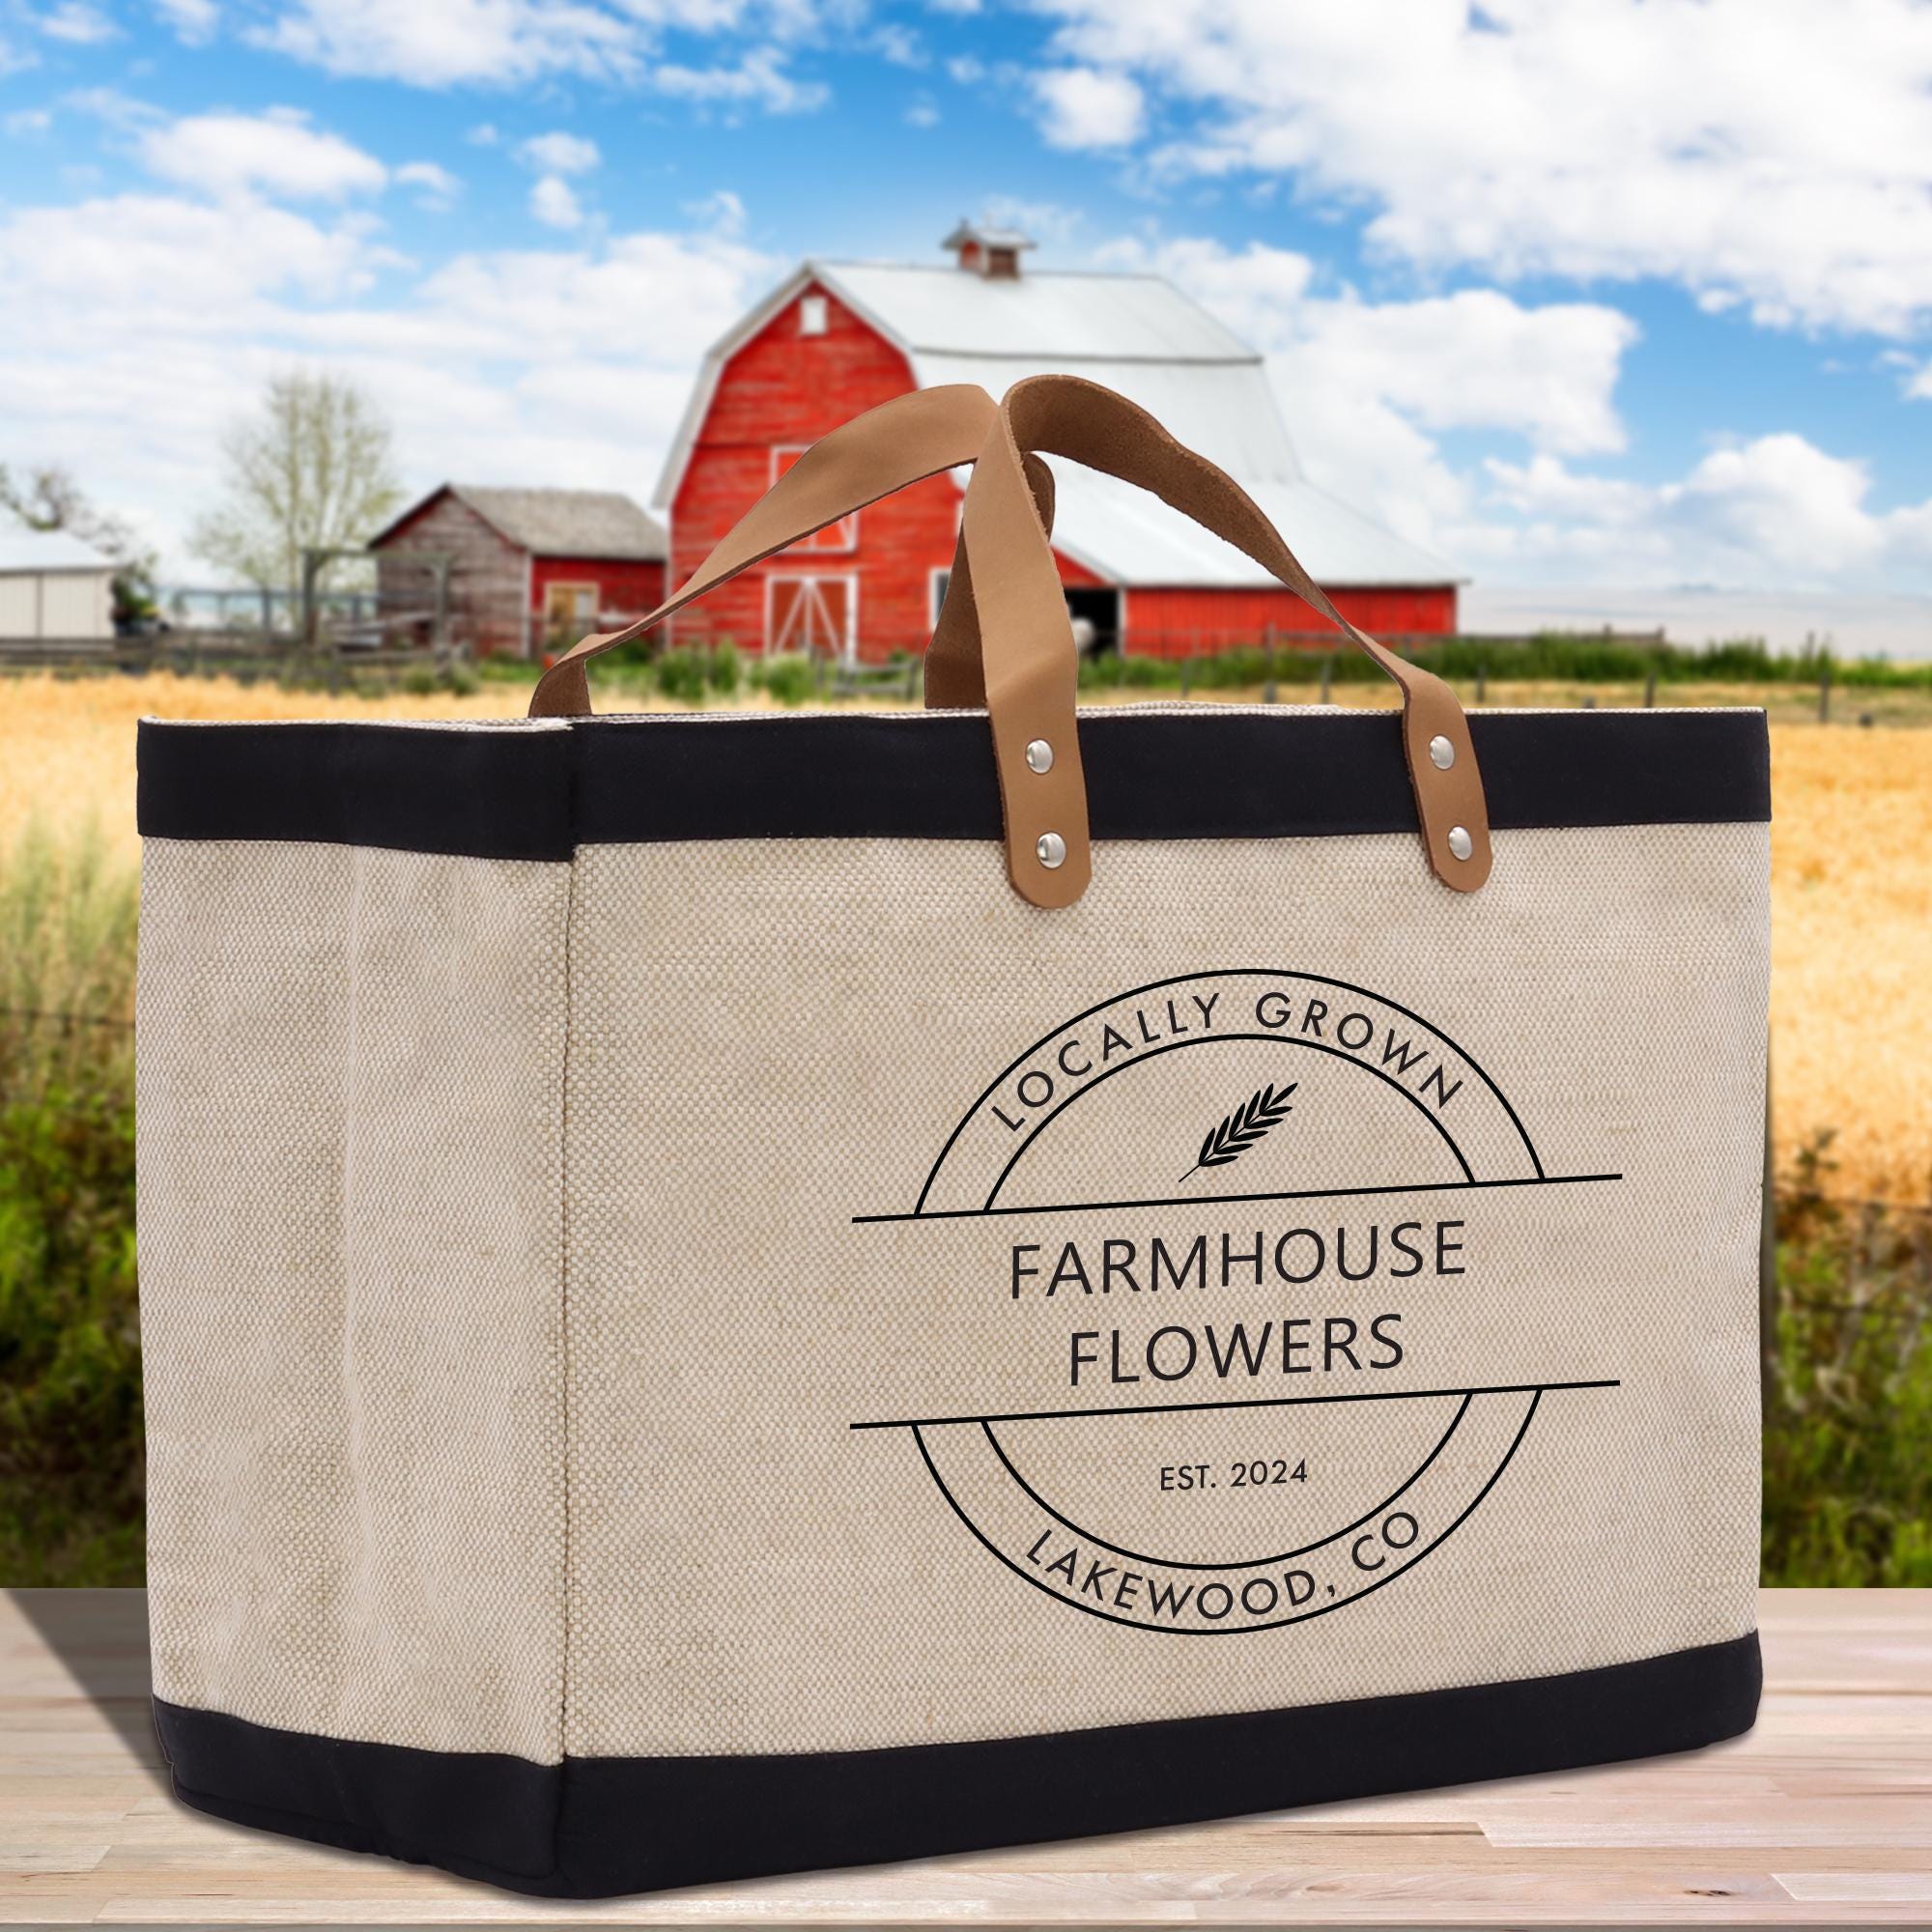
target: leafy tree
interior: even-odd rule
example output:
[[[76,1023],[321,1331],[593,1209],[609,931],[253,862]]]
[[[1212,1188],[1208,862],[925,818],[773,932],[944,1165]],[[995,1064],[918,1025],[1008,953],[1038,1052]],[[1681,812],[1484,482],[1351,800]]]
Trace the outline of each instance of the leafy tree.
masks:
[[[299,584],[304,550],[359,547],[382,526],[400,502],[388,427],[368,398],[348,382],[326,373],[296,370],[271,380],[256,412],[233,424],[223,443],[227,469],[223,497],[197,523],[190,541],[197,554],[246,582],[271,588],[297,588]]]
[[[67,530],[116,563],[113,589],[117,618],[143,615],[153,611],[156,558],[128,522],[97,507],[69,471],[60,466],[39,466],[17,476],[0,463],[0,504],[28,527],[37,530]]]

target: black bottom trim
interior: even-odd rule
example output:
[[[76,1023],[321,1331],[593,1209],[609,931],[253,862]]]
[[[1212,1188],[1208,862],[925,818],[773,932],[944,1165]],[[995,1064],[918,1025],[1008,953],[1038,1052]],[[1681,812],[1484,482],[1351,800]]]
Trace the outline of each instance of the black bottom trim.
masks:
[[[1308,1707],[969,1743],[789,1756],[571,1760],[551,1768],[507,1755],[444,1753],[286,1732],[156,1700],[156,1721],[181,1801],[216,1817],[326,1844],[427,1863],[527,1894],[594,1897],[795,1870],[858,1864],[1140,1829],[1674,1752],[1737,1736],[1754,1722],[1763,1674],[1756,1634],[1634,1662],[1536,1679]]]

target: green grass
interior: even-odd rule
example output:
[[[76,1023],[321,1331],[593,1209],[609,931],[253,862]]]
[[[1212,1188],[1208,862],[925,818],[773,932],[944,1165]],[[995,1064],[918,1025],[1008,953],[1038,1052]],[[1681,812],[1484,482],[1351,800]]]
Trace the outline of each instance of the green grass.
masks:
[[[0,864],[0,1584],[140,1582],[142,1461],[133,1223],[134,1181],[131,1022],[136,895],[133,877],[109,866],[91,838],[64,850],[33,832]]]
[[[1760,639],[1736,640],[1696,648],[1548,632],[1524,639],[1446,638],[1405,653],[1445,679],[1505,682],[1641,683],[1654,675],[1660,684],[1729,683],[1816,686],[1824,676],[1846,688],[1932,690],[1932,663],[1896,663],[1882,659],[1840,661],[1828,649],[1809,648],[1794,653],[1774,652]],[[1087,661],[1081,667],[1082,689],[1175,689],[1185,681],[1191,689],[1251,688],[1267,682],[1303,687],[1321,683],[1325,663],[1332,683],[1372,683],[1385,675],[1370,659],[1338,640],[1332,653],[1298,641],[1269,653],[1257,641],[1187,660],[1132,654]]]
[[[1932,1216],[1840,1205],[1832,1198],[1829,1137],[1805,1152],[1778,1194],[1779,1299],[1777,1396],[1765,1418],[1764,1581],[1775,1585],[1932,1586]]]
[[[35,833],[0,860],[0,1584],[139,1584],[143,1574],[139,1342],[135,1294],[131,1005],[136,902],[133,879],[108,866],[93,839],[61,848]],[[1932,1215],[1885,1212],[1834,1204],[1828,1146],[1812,1149],[1779,1185],[1779,1391],[1766,1417],[1763,1571],[1768,1583],[1847,1585],[1932,1584]]]

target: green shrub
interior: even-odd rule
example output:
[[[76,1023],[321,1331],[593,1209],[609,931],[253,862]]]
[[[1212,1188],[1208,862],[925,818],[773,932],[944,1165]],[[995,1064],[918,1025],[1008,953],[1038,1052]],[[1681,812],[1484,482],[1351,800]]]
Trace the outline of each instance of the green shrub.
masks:
[[[1810,645],[1797,652],[1774,653],[1762,639],[1731,640],[1695,648],[1578,634],[1543,633],[1524,639],[1447,638],[1419,644],[1404,653],[1446,679],[1468,682],[1481,675],[1496,681],[1608,682],[1640,683],[1654,675],[1662,684],[1702,682],[1817,684],[1824,675],[1847,687],[1932,689],[1932,663],[1893,663],[1882,658],[1839,663],[1828,648]],[[1337,640],[1334,647],[1284,642],[1271,655],[1259,640],[1203,652],[1190,659],[1111,655],[1083,662],[1079,677],[1082,689],[1156,688],[1212,690],[1260,687],[1271,677],[1280,686],[1319,685],[1325,660],[1331,684],[1375,682],[1384,675],[1367,657]]]
[[[776,702],[788,707],[803,703],[814,696],[817,687],[814,668],[810,655],[780,654],[765,659],[762,668],[761,684]]]
[[[1777,1219],[1779,1288],[1776,1394],[1764,1421],[1763,1577],[1768,1585],[1932,1586],[1932,1214],[1837,1203],[1830,1195],[1829,1135],[1806,1150],[1779,1193]]]
[[[700,650],[679,647],[661,651],[655,662],[655,674],[658,690],[667,697],[692,704],[702,703],[707,689],[707,671],[705,654]]]
[[[724,696],[734,695],[739,689],[743,678],[742,656],[734,640],[725,637],[711,650],[706,667],[706,682],[712,692]]]
[[[131,1010],[137,896],[132,876],[109,866],[91,837],[62,853],[36,831],[0,862],[0,1583],[140,1583],[142,1457],[134,1255],[134,1161]]]

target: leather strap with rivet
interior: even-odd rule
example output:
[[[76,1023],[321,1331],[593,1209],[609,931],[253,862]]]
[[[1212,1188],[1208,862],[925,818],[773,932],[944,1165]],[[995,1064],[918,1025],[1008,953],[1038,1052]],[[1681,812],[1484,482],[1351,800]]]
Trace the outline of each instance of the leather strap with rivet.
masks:
[[[1394,679],[1404,694],[1402,739],[1430,867],[1446,886],[1471,893],[1489,877],[1492,856],[1482,785],[1463,708],[1443,682],[1377,643],[1341,615],[1246,493],[1225,472],[1175,440],[1152,417],[1115,392],[1081,379],[1046,375],[1017,384],[999,406],[970,384],[919,391],[869,411],[814,443],[716,547],[681,588],[650,614],[616,632],[588,636],[548,667],[531,696],[529,716],[589,716],[587,660],[649,631],[681,608],[783,548],[902,487],[949,469],[972,466],[952,578],[926,661],[928,708],[987,708],[1006,819],[1009,874],[1020,895],[1043,908],[1073,904],[1091,879],[1092,856],[1076,724],[1077,651],[1051,548],[1053,479],[1037,451],[1057,453],[1147,488],[1240,549],[1332,622]]]
[[[1147,489],[1239,549],[1329,620],[1396,682],[1403,694],[1402,739],[1428,861],[1437,879],[1456,892],[1475,892],[1490,876],[1492,853],[1484,792],[1465,716],[1450,688],[1433,674],[1386,649],[1346,619],[1295,557],[1254,500],[1226,472],[1176,440],[1155,419],[1124,397],[1081,378],[1040,375],[1008,391],[967,489],[962,548],[980,566],[970,584],[975,617],[937,634],[927,667],[926,703],[936,707],[986,706],[991,719],[1007,822],[1009,871],[1017,890],[1037,905],[1067,906],[1085,891],[1092,862],[1075,723],[1077,654],[1046,526],[1036,512],[1027,469],[1036,451],[1063,456]]]

